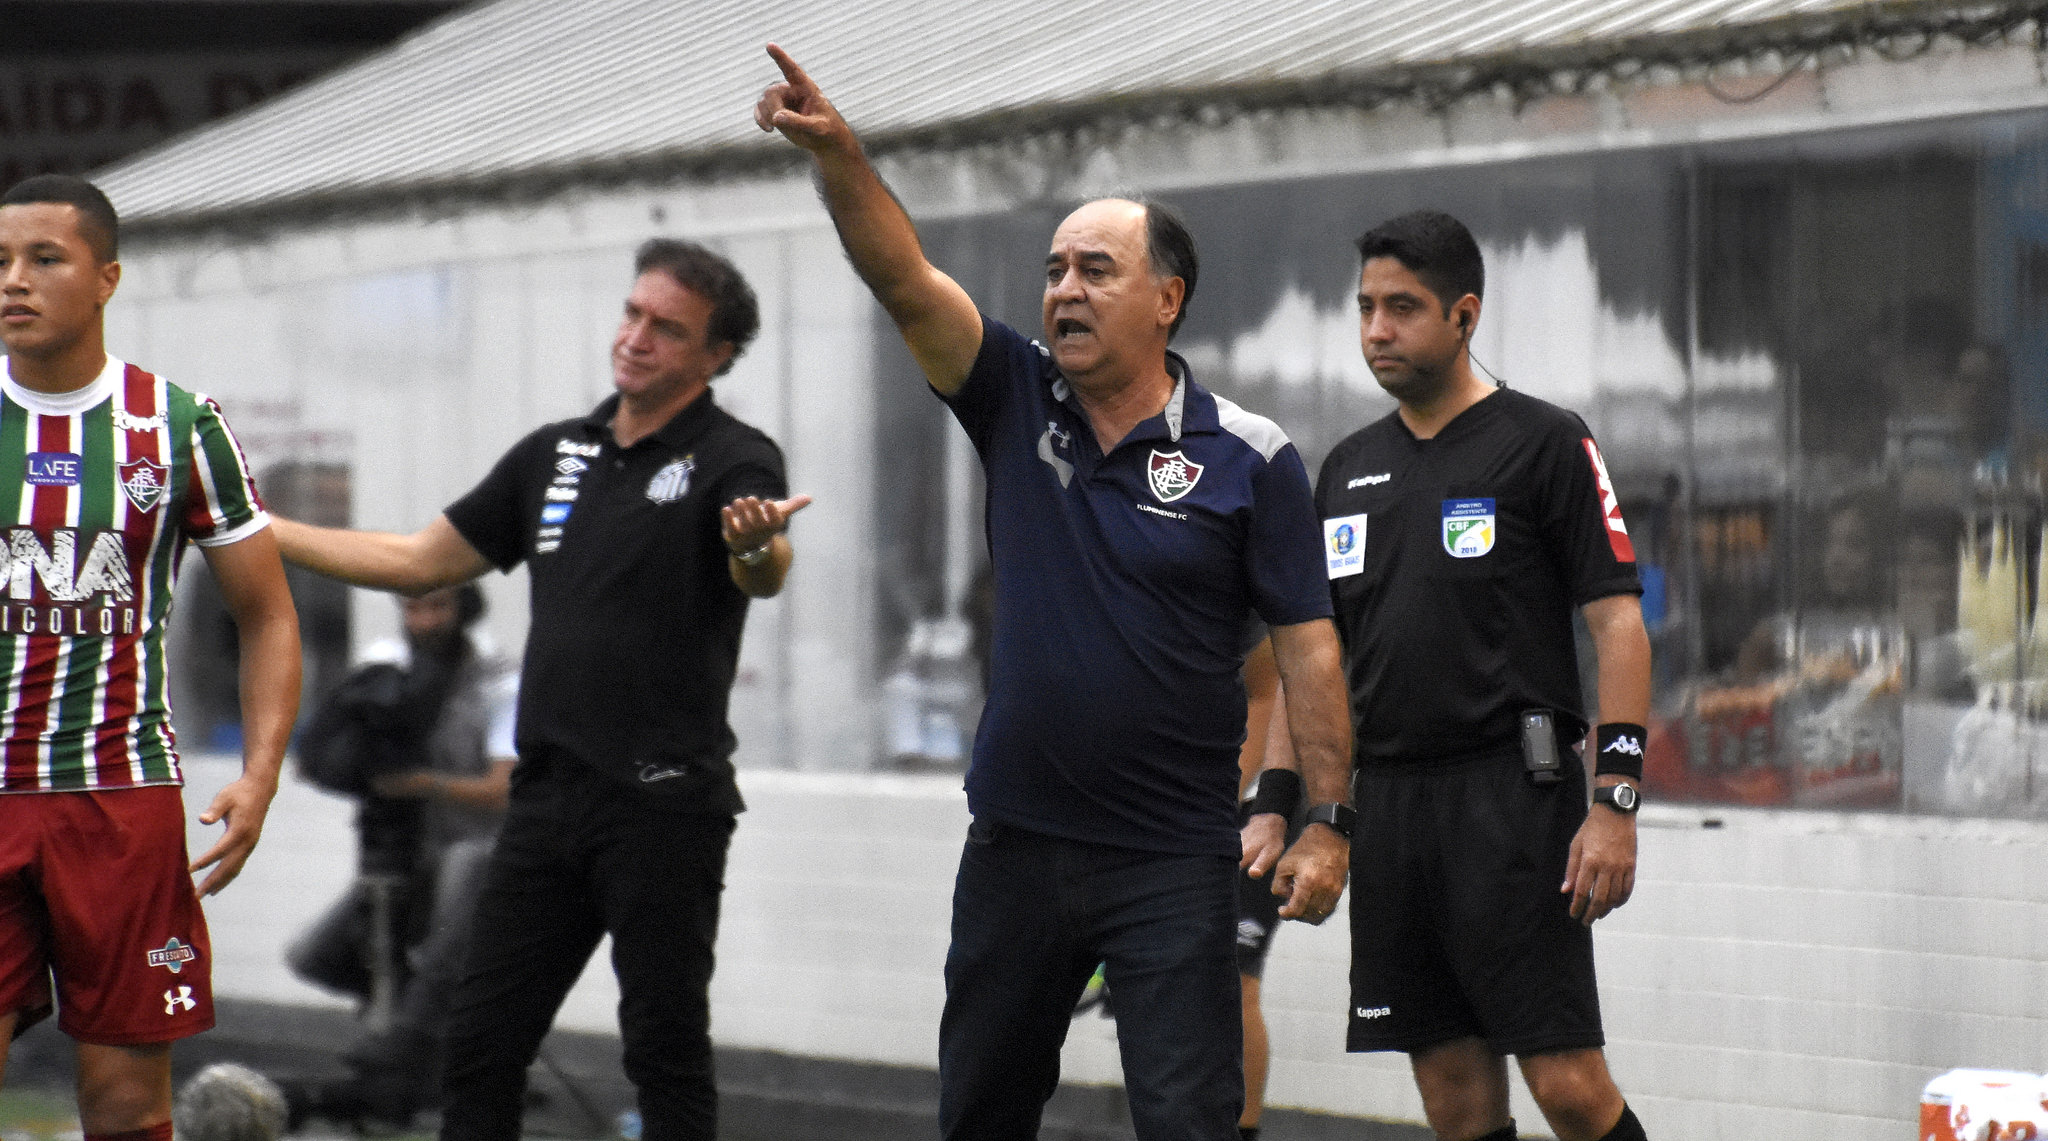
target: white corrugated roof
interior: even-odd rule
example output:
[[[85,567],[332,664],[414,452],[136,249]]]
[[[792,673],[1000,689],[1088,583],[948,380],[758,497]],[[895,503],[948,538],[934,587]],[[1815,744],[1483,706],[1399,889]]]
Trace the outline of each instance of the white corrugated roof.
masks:
[[[534,172],[627,167],[653,158],[726,154],[781,145],[752,127],[751,105],[776,73],[762,46],[777,40],[807,67],[860,131],[869,138],[1035,108],[1112,103],[1156,94],[1309,83],[1517,53],[1546,53],[1800,17],[1927,9],[1929,4],[1840,0],[1450,0],[1021,0],[1015,3],[901,0],[758,4],[696,0],[498,0],[444,18],[355,66],[104,172],[101,181],[127,217],[138,222],[217,217],[296,202],[342,201],[409,189],[484,184]]]

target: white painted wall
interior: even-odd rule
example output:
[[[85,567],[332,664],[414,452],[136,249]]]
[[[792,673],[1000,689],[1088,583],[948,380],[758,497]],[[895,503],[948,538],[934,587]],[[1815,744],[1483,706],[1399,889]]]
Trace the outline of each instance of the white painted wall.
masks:
[[[2048,824],[1824,813],[1650,808],[1643,813],[1641,874],[1634,900],[1598,927],[1597,950],[1613,1071],[1652,1135],[1663,1141],[1809,1141],[1910,1136],[1924,1082],[1953,1066],[2048,1070],[2048,856]],[[934,1067],[952,879],[967,816],[956,778],[747,771],[741,783],[749,804],[733,846],[712,1000],[714,1036],[723,1044],[831,1058]],[[284,970],[282,948],[345,887],[354,866],[347,803],[287,780],[263,843],[241,880],[208,904],[220,995],[276,1002],[337,1005]],[[1337,1113],[1419,1121],[1420,1109],[1399,1056],[1342,1053],[1348,944],[1341,923],[1285,926],[1276,943],[1263,988],[1275,1052],[1269,1103]],[[1091,1016],[1077,1020],[1064,1057],[1068,1081],[1119,1083],[1113,1024]],[[616,994],[602,949],[564,1007],[559,1024],[580,1030],[613,1031]],[[191,812],[235,771],[224,758],[189,761]],[[1517,1085],[1515,1111],[1525,1131],[1539,1130],[1541,1117]]]

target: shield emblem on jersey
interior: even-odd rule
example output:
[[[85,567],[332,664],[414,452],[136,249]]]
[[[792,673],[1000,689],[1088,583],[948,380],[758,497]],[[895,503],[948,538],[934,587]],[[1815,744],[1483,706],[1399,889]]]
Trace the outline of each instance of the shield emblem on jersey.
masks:
[[[1148,464],[1148,479],[1153,493],[1160,502],[1171,502],[1183,497],[1194,488],[1204,470],[1204,466],[1192,463],[1179,450],[1169,453],[1162,453],[1155,449],[1151,451]]]
[[[118,466],[117,471],[122,490],[138,512],[147,513],[153,510],[161,500],[167,487],[168,469],[144,457]]]
[[[651,479],[646,490],[647,498],[658,505],[681,499],[687,492],[694,465],[693,456],[673,461],[661,468]]]
[[[1494,548],[1497,530],[1494,498],[1442,500],[1442,540],[1445,551],[1455,558],[1476,558],[1486,555]]]

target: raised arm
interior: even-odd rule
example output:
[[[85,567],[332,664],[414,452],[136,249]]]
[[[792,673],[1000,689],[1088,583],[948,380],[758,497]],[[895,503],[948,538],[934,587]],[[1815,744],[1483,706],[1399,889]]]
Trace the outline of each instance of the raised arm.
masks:
[[[319,527],[274,516],[272,529],[285,560],[323,575],[360,586],[414,595],[473,579],[491,568],[489,561],[463,538],[444,514],[423,529],[410,535]]]
[[[225,833],[192,863],[192,871],[212,868],[200,886],[201,895],[216,893],[237,877],[257,844],[270,803],[277,790],[280,768],[298,709],[301,680],[301,650],[298,622],[271,528],[267,528],[233,544],[201,548],[236,625],[239,645],[239,687],[243,734],[243,773],[220,791],[199,818],[206,825],[225,821]]]
[[[957,391],[964,382],[980,349],[982,326],[978,308],[959,284],[927,262],[911,219],[871,165],[853,131],[804,70],[779,46],[766,48],[785,78],[767,88],[756,107],[756,122],[763,131],[777,131],[810,154],[817,165],[823,197],[851,264],[896,324],[932,388],[947,396]]]

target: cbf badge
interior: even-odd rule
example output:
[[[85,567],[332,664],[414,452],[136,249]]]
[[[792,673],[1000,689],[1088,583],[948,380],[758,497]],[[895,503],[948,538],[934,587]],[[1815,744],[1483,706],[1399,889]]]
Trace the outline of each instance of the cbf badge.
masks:
[[[1324,520],[1325,548],[1328,578],[1333,580],[1362,573],[1364,569],[1363,559],[1367,532],[1367,514],[1361,514]]]
[[[1183,497],[1194,488],[1204,470],[1204,466],[1192,463],[1179,450],[1169,453],[1161,453],[1155,449],[1151,451],[1148,464],[1148,479],[1153,493],[1160,502],[1171,502]]]
[[[1495,546],[1496,530],[1495,500],[1491,498],[1442,500],[1442,540],[1445,551],[1455,558],[1476,558],[1488,554]]]

